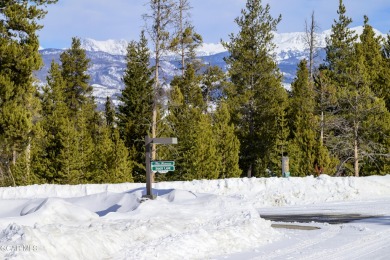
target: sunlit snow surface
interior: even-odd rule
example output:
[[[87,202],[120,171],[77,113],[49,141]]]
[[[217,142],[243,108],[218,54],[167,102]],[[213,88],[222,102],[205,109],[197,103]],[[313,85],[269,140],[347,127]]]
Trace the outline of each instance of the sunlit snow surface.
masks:
[[[367,259],[387,259],[390,255],[390,175],[355,178],[351,177],[335,178],[323,175],[319,177],[293,178],[251,178],[216,180],[196,180],[189,182],[168,182],[152,184],[158,199],[142,201],[141,197],[145,192],[145,185],[128,183],[113,185],[37,185],[22,187],[0,188],[0,259],[331,259]],[[270,226],[275,223],[261,218],[262,214],[309,214],[363,214],[377,217],[343,224],[310,223],[298,224],[320,227],[316,230],[302,230],[276,229]]]

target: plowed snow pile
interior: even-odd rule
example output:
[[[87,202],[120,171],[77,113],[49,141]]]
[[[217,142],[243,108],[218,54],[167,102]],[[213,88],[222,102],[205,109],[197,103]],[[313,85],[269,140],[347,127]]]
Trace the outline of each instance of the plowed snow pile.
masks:
[[[242,252],[248,252],[256,248],[282,242],[286,234],[271,227],[271,222],[261,218],[259,211],[263,208],[281,208],[294,206],[313,205],[328,202],[357,202],[377,199],[382,200],[390,199],[390,175],[359,178],[334,178],[323,175],[317,178],[312,177],[300,178],[253,178],[214,180],[196,180],[189,182],[167,182],[153,184],[157,200],[143,200],[142,196],[145,192],[145,184],[89,185],[38,185],[19,187],[0,188],[0,259],[205,259]],[[384,209],[382,214],[388,214],[390,210]]]

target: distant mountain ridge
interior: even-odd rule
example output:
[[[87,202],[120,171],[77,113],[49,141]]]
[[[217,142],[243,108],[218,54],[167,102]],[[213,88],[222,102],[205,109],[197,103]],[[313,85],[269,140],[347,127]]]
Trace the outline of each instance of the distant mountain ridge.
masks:
[[[122,39],[120,40],[113,40],[111,39],[103,41],[100,41],[88,38],[84,38],[86,39],[81,39],[81,47],[87,51],[99,51],[108,53],[114,55],[126,55],[126,50],[129,43],[128,41]],[[303,32],[280,33],[274,32],[274,42],[276,46],[276,54],[281,52],[292,51],[303,51],[307,48],[307,44],[305,42],[305,33]],[[205,43],[196,50],[198,56],[208,56],[226,51],[226,50],[221,43]],[[326,37],[330,36],[332,30],[326,30],[320,33],[316,33],[317,47],[322,48],[326,47]],[[353,30],[360,35],[363,30],[363,26],[359,26],[350,29]],[[386,35],[375,29],[374,28],[375,34],[384,36]]]
[[[88,71],[91,77],[90,83],[94,88],[94,95],[97,101],[100,105],[104,103],[107,96],[112,97],[117,103],[117,97],[123,87],[122,77],[126,67],[125,57],[127,48],[129,42],[125,40],[115,40],[99,41],[91,39],[81,39],[81,47],[85,49],[91,65]],[[304,32],[294,32],[292,33],[274,33],[275,57],[280,69],[284,76],[283,82],[287,86],[292,82],[295,76],[297,64],[303,59],[308,57],[309,54],[306,45]],[[220,43],[204,43],[201,47],[196,50],[197,56],[201,58],[205,64],[216,65],[226,71],[226,65],[223,59],[229,54]],[[44,67],[39,71],[35,73],[41,84],[45,84],[47,75],[52,59],[59,63],[59,57],[63,50],[49,48],[40,50],[44,63]],[[178,65],[174,55],[168,54],[162,63],[163,76],[167,78],[171,78],[179,73]],[[324,48],[326,45],[326,37],[330,36],[331,31],[330,29],[316,35],[318,51],[317,58],[318,62],[322,62],[325,56]],[[363,26],[352,28],[359,35],[363,30]],[[380,32],[375,30],[376,34],[386,36]],[[153,58],[150,64],[154,64]]]

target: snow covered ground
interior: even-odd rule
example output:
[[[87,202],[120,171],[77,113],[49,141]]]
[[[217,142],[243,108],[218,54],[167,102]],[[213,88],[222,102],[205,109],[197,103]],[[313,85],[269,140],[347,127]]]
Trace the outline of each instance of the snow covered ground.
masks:
[[[293,178],[251,178],[215,180],[199,180],[188,182],[166,182],[153,184],[154,193],[158,195],[156,200],[140,200],[145,191],[145,184],[89,185],[38,185],[19,187],[0,188],[0,259],[390,259],[390,175],[356,178],[350,177],[336,178],[323,175],[319,177]],[[332,224],[314,221],[307,223],[295,223],[294,218],[297,214],[306,216],[351,215],[361,214],[369,217],[347,223]],[[284,216],[283,223],[267,220],[261,216]],[[313,230],[291,229],[297,226],[313,227]]]

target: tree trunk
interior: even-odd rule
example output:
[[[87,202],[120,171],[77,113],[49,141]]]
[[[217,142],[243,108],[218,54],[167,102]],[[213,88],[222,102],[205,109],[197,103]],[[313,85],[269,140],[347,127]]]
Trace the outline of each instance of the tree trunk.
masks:
[[[314,31],[315,27],[314,20],[314,13],[313,11],[311,18],[310,35],[310,56],[309,67],[310,79],[314,78],[313,77],[313,73],[314,55]]]
[[[12,156],[12,166],[15,166],[16,164],[16,160],[17,154],[15,146],[13,147]],[[9,176],[11,177],[13,184],[13,186],[16,186],[15,180],[11,169],[11,165],[8,164],[8,168]]]
[[[159,0],[157,8],[157,13],[155,19],[155,28],[156,32],[155,47],[155,85],[153,93],[152,124],[152,138],[156,138],[157,128],[157,96],[159,85],[159,75],[160,59],[160,55],[161,21],[161,3]],[[156,145],[152,143],[151,159],[152,161],[156,159]]]
[[[27,184],[31,184],[30,181],[30,176],[31,160],[31,137],[29,137],[28,140],[28,144],[26,150],[26,176]]]
[[[358,149],[358,143],[356,139],[355,138],[354,145],[354,167],[355,177],[359,177],[359,166]]]
[[[358,122],[354,122],[354,172],[356,177],[359,177],[359,164],[358,141],[358,132],[359,124]]]
[[[314,16],[314,12],[313,10],[311,17],[310,25],[308,26],[306,21],[305,25],[306,25],[305,31],[306,37],[305,35],[306,44],[308,45],[309,49],[309,72],[310,80],[314,79],[313,78],[314,62],[314,56],[316,40],[315,37],[315,32],[318,27],[316,24]]]
[[[183,35],[184,31],[183,20],[184,3],[183,0],[180,0],[179,9],[179,28],[180,34],[181,34],[179,38],[180,38],[181,58],[182,65],[181,63],[182,68],[181,69],[182,73],[182,77],[184,77],[185,71],[185,51]]]
[[[250,178],[252,177],[252,162],[249,166],[247,173],[247,177]]]
[[[16,159],[17,155],[15,147],[13,147],[12,156],[12,165],[15,166],[16,164]]]
[[[320,146],[323,146],[324,140],[323,142],[324,138],[324,111],[321,111],[321,120],[320,125],[321,123],[320,128]]]

